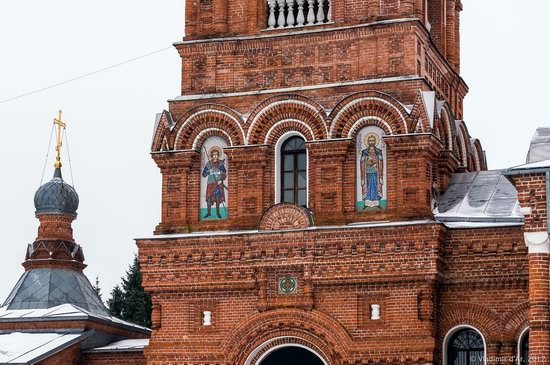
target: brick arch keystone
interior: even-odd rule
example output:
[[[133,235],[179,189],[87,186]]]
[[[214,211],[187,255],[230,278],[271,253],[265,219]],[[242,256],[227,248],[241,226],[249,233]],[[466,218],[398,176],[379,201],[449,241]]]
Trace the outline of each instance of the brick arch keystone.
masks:
[[[313,219],[311,211],[298,205],[289,203],[279,203],[268,209],[264,214],[261,219],[259,227],[260,230],[273,230],[296,229],[307,228],[313,226]]]
[[[296,337],[317,348],[326,358],[328,365],[336,365],[341,364],[339,360],[348,356],[352,343],[351,335],[347,331],[344,326],[335,319],[319,311],[307,311],[289,308],[285,308],[254,314],[245,319],[229,333],[222,345],[222,351],[226,356],[227,363],[243,364],[252,352],[270,340],[281,337]]]
[[[501,335],[501,321],[497,313],[483,306],[471,303],[457,303],[445,306],[441,312],[439,324],[440,334],[440,340],[442,341],[446,334],[453,328],[462,325],[469,325],[479,330],[488,342],[492,341],[499,340]]]
[[[399,102],[389,95],[375,91],[369,91],[351,95],[339,102],[329,115],[329,120],[331,121],[329,134],[330,138],[354,138],[356,133],[365,126],[370,125],[376,125],[383,129],[386,134],[400,134],[409,133],[412,125],[412,119],[407,111]]]
[[[241,118],[239,114],[233,110],[222,105],[212,104],[205,104],[187,111],[177,122],[170,135],[169,142],[175,150],[199,148],[205,139],[212,135],[218,135],[224,137],[230,146],[245,145],[245,134],[241,124]]]
[[[248,144],[261,144],[273,139],[280,134],[280,129],[300,131],[309,140],[318,140],[328,138],[328,130],[325,119],[326,114],[324,108],[319,104],[311,99],[299,95],[291,94],[274,96],[262,102],[250,115],[247,120],[248,127],[247,138]]]

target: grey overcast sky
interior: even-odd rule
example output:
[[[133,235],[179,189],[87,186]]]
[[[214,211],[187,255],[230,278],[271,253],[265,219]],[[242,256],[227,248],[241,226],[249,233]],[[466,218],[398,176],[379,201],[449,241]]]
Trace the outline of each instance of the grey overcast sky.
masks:
[[[179,94],[180,62],[175,49],[169,49],[151,56],[96,75],[9,102],[0,103],[0,120],[2,124],[0,162],[0,304],[5,299],[23,271],[22,263],[27,245],[36,237],[38,222],[34,217],[33,195],[40,183],[53,118],[61,107],[67,122],[74,183],[80,197],[79,217],[73,225],[77,242],[83,246],[88,267],[85,272],[92,283],[98,275],[105,300],[113,286],[119,282],[137,249],[132,238],[150,236],[160,217],[160,173],[148,155],[155,114],[168,106],[166,100]],[[141,0],[98,0],[90,2],[70,0],[4,1],[0,6],[0,101],[167,47],[182,38],[184,29],[184,0],[145,1]],[[487,154],[490,169],[497,169],[523,163],[532,136],[537,126],[550,125],[545,111],[549,102],[550,77],[543,65],[548,65],[550,32],[549,28],[550,0],[463,0],[462,29],[462,75],[471,89],[465,103],[465,119],[471,135],[480,139]],[[53,153],[51,151],[44,178],[46,182],[53,173]],[[71,181],[67,154],[64,152],[64,178]]]

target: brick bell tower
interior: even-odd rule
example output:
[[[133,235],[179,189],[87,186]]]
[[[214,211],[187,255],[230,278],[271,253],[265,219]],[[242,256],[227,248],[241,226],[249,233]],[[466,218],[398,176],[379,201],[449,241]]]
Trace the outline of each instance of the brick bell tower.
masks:
[[[162,217],[153,237],[137,239],[145,289],[152,293],[154,333],[146,353],[149,364],[275,364],[287,358],[289,364],[442,363],[442,353],[436,349],[444,339],[437,329],[437,300],[441,279],[441,250],[447,229],[435,221],[432,210],[455,172],[487,170],[484,153],[478,140],[470,137],[461,116],[467,86],[460,76],[459,27],[461,0],[200,0],[186,2],[186,36],[174,45],[182,58],[181,95],[169,101],[169,109],[157,115],[151,154],[162,175]]]

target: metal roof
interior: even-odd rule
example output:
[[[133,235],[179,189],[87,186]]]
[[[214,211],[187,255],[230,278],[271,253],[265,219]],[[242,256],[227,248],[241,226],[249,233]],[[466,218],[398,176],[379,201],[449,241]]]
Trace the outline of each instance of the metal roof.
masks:
[[[547,160],[550,156],[550,127],[539,127],[532,138],[528,154],[527,153],[526,163],[529,164],[543,160]]]
[[[87,278],[83,273],[69,269],[55,268],[36,268],[27,271],[23,274],[3,305],[9,309],[45,309],[64,304],[73,304],[92,313],[103,315],[109,315],[109,312],[97,295],[91,284]]]
[[[510,181],[499,171],[479,171],[481,172],[462,173],[454,174],[446,191],[440,198],[434,212],[436,220],[445,223],[453,223],[452,227],[460,227],[462,222],[466,226],[471,227],[471,223],[478,223],[484,226],[491,224],[502,225],[502,223],[523,224],[523,218],[517,198],[517,191]]]
[[[82,340],[94,331],[82,332],[59,331],[50,333],[38,332],[29,333],[25,332],[0,333],[0,364],[34,364],[57,353]]]

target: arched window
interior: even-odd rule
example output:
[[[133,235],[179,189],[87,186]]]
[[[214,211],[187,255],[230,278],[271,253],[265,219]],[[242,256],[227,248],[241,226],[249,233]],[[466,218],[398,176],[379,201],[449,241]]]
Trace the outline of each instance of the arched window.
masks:
[[[528,365],[529,363],[529,331],[525,330],[520,337],[519,348],[519,365]]]
[[[483,339],[478,332],[470,328],[465,328],[455,332],[447,343],[447,365],[484,365],[484,360],[485,348]]]
[[[307,206],[307,157],[305,144],[305,140],[298,136],[293,136],[284,141],[281,147],[280,180],[280,192],[281,202],[292,203],[303,206]]]

